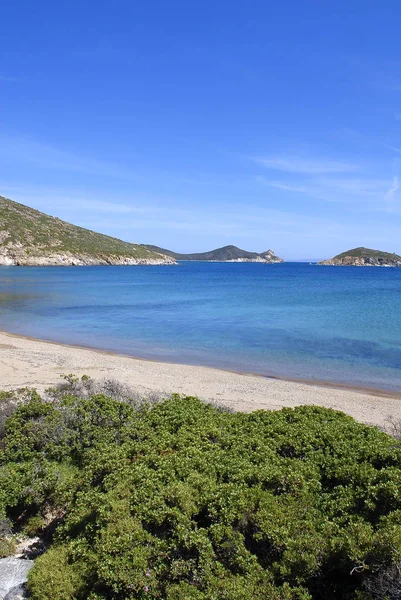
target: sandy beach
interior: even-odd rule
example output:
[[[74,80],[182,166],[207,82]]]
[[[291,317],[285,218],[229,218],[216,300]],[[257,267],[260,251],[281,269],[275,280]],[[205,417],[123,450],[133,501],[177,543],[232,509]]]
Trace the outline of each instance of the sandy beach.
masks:
[[[371,390],[364,390],[275,379],[249,374],[241,374],[213,368],[149,361],[98,350],[71,346],[38,340],[12,334],[0,332],[0,389],[5,390],[21,387],[35,387],[40,391],[60,381],[60,375],[72,373],[80,376],[85,374],[95,379],[113,378],[139,391],[153,391],[194,395],[209,401],[215,401],[241,411],[251,411],[259,409],[271,410],[308,404],[314,404],[343,411],[361,422],[385,426],[389,417],[401,417],[401,394],[392,394]]]

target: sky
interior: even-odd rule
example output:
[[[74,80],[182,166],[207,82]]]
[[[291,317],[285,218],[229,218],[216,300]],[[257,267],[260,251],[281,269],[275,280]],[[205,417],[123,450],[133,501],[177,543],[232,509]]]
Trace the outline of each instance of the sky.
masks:
[[[352,247],[365,246],[401,254],[401,3],[397,0],[283,0],[279,2],[224,0],[182,1],[84,0],[65,2],[18,0],[0,3],[0,194],[71,222],[133,242],[150,243],[181,252],[205,251],[231,243],[258,253],[270,248],[287,260],[325,259]]]

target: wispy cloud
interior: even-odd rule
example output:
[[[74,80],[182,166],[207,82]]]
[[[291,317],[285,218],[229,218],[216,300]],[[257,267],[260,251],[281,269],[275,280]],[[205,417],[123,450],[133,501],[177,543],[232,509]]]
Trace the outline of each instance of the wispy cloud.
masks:
[[[289,156],[269,156],[253,157],[254,161],[268,169],[273,170],[299,174],[312,175],[334,173],[341,173],[355,171],[356,167],[352,164],[316,158],[306,158],[288,155]]]
[[[270,180],[266,178],[259,178],[259,181],[273,188],[300,194],[312,198],[330,202],[357,206],[363,204],[364,208],[369,208],[369,210],[386,210],[384,200],[390,200],[399,188],[399,184],[398,177],[394,177],[392,181],[387,178],[380,178],[376,179],[366,178],[339,178],[330,176],[328,177],[318,177],[310,179],[306,181],[293,183],[279,180]]]
[[[387,144],[382,144],[382,146],[398,154],[401,154],[401,149],[397,147]]]
[[[0,73],[0,82],[16,82],[20,81],[20,79],[16,77],[12,76],[1,75]]]
[[[257,180],[262,183],[266,184],[272,187],[286,191],[304,194],[309,194],[311,191],[311,185],[297,185],[289,183],[278,181],[274,181],[269,180],[264,177],[258,177]]]
[[[68,150],[48,143],[15,135],[0,134],[0,161],[2,165],[12,165],[20,168],[26,165],[40,169],[52,171],[66,172],[116,179],[127,182],[142,182],[148,185],[156,180],[183,184],[183,185],[231,187],[235,186],[236,182],[232,180],[225,180],[214,175],[210,177],[201,171],[199,178],[196,174],[180,174],[159,166],[144,166],[140,157],[137,163],[123,157],[116,160],[103,160],[73,151]]]
[[[397,169],[390,178],[387,171],[396,169],[397,165],[394,160],[389,164],[387,158],[387,163],[375,161],[377,175],[373,174],[372,165],[365,162],[348,160],[335,160],[331,157],[313,158],[305,158],[305,154],[276,154],[252,159],[269,171],[257,177],[258,181],[275,189],[304,196],[302,201],[313,200],[319,200],[346,205],[352,210],[363,210],[388,212],[390,206],[394,209],[394,204],[388,204],[395,198],[400,186]],[[400,148],[386,144],[380,144],[395,153],[401,154]]]
[[[399,179],[396,175],[395,177],[394,175],[392,183],[385,195],[385,198],[389,200],[393,200],[396,193],[399,190],[400,186]]]
[[[103,175],[131,180],[139,178],[134,169],[128,166],[124,166],[111,162],[94,159],[57,148],[52,145],[16,136],[0,135],[0,157],[5,163],[12,162],[30,164],[44,169],[83,173],[95,175]]]

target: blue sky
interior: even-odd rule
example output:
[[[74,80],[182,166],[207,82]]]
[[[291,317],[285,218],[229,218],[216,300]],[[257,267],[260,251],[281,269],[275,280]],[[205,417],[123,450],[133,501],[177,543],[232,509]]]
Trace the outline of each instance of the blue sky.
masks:
[[[328,257],[353,246],[363,245],[401,253],[401,4],[394,0],[284,1],[280,2],[220,0],[135,2],[131,0],[50,2],[50,0],[3,2],[0,11],[2,38],[0,62],[0,193],[66,220],[131,241],[152,243],[179,251],[201,251],[231,243],[256,252],[271,248],[288,260]]]

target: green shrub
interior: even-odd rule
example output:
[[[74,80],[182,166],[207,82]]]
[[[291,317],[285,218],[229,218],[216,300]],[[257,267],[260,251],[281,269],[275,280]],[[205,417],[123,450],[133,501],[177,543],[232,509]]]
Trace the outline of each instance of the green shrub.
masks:
[[[3,558],[11,556],[15,554],[17,545],[15,540],[12,538],[0,538],[0,558]]]
[[[45,520],[41,515],[37,515],[29,518],[26,522],[23,529],[23,533],[29,537],[32,537],[40,535],[45,527]]]
[[[340,412],[311,406],[279,411],[231,414],[190,397],[174,397],[152,406],[129,404],[100,395],[80,398],[67,394],[51,404],[34,395],[29,403],[18,407],[5,426],[3,462],[0,466],[0,510],[19,523],[22,515],[57,514],[53,544],[30,572],[29,585],[33,600],[62,599],[237,600],[312,600],[374,598],[371,588],[381,573],[395,573],[401,551],[401,449],[398,442],[378,429],[362,425]],[[37,522],[26,522],[36,530]]]
[[[40,598],[43,600],[73,600],[79,592],[83,582],[82,575],[70,564],[67,550],[62,547],[54,546],[46,553],[35,562],[35,568],[30,571],[28,575],[28,583],[31,594],[33,598]]]

